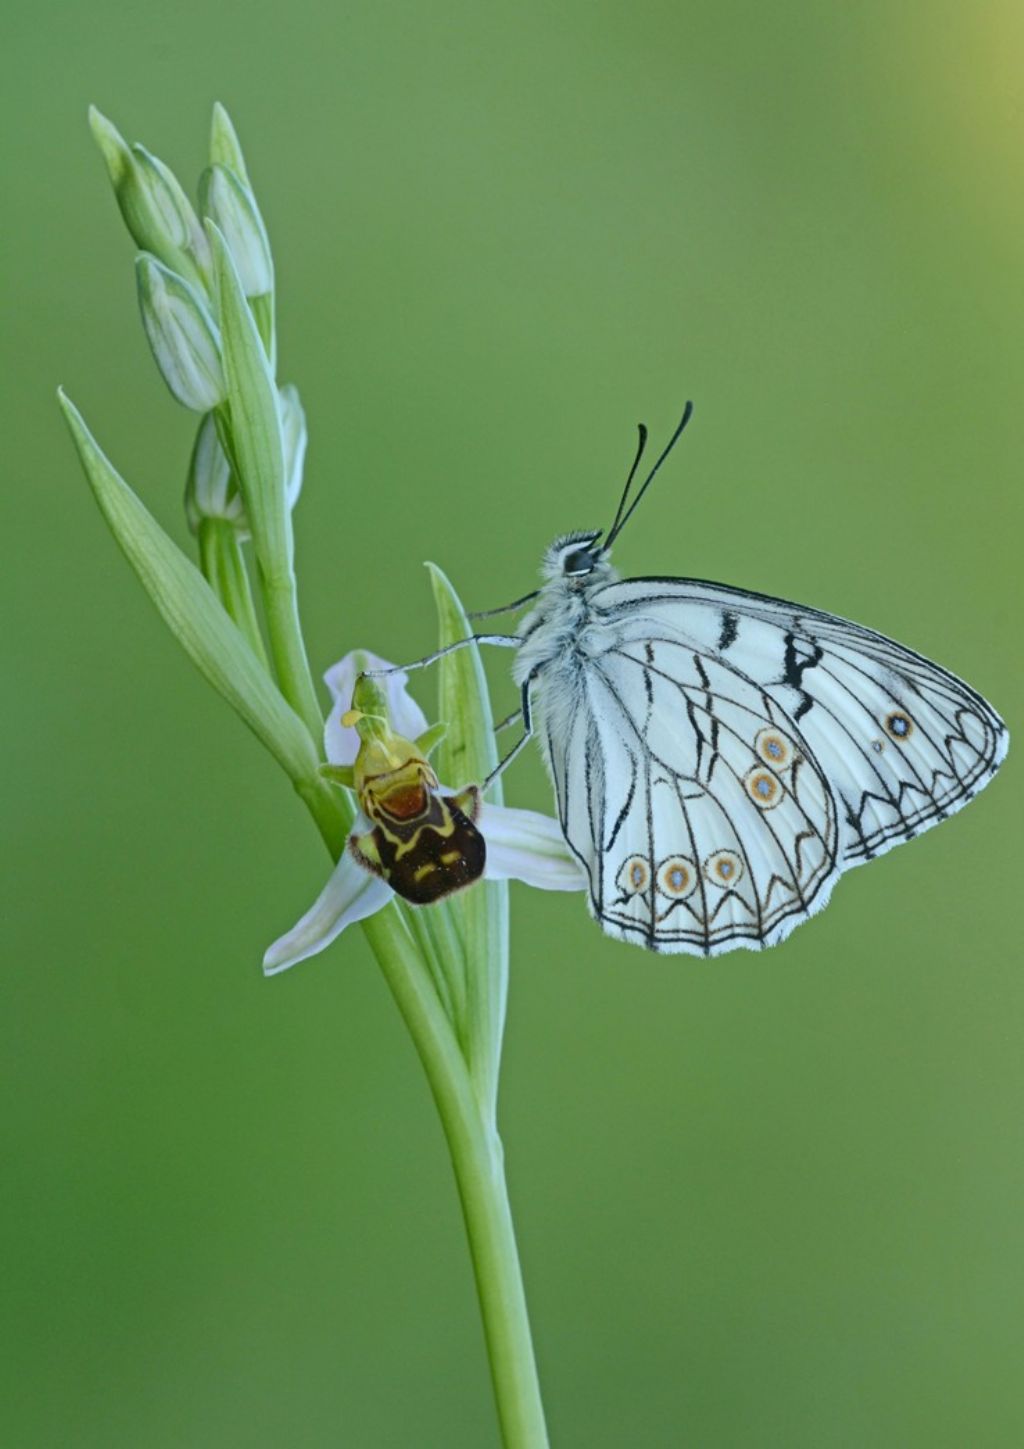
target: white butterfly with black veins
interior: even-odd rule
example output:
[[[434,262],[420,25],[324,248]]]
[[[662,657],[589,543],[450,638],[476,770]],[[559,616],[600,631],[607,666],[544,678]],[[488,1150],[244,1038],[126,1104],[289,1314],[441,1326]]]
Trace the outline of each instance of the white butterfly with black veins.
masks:
[[[587,874],[590,911],[608,934],[659,951],[705,955],[776,944],[825,904],[840,873],[886,852],[955,812],[989,781],[1007,751],[1004,722],[981,696],[947,670],[871,630],[818,610],[723,585],[688,579],[646,578],[620,581],[609,561],[610,549],[690,417],[689,403],[679,427],[627,508],[647,432],[641,427],[638,451],[610,531],[572,533],[556,540],[544,557],[544,587],[507,608],[537,600],[515,635],[481,635],[477,640],[515,647],[525,733],[500,770],[536,731],[553,781],[562,832]]]

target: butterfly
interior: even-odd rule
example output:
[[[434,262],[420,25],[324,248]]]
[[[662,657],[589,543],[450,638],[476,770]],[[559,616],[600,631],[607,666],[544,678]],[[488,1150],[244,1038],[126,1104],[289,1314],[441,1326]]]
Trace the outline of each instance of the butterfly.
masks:
[[[679,426],[632,499],[629,495],[647,442],[645,427],[611,529],[564,534],[545,552],[542,588],[489,615],[534,604],[514,635],[474,635],[478,641],[516,648],[513,676],[520,687],[524,735],[494,773],[502,771],[532,735],[539,736],[565,841],[585,871],[590,912],[608,935],[657,951],[715,956],[736,948],[768,948],[825,906],[839,875],[888,851],[955,813],[989,781],[1007,752],[1008,734],[997,712],[972,688],[936,663],[870,629],[820,610],[735,587],[700,580],[652,577],[620,580],[609,560],[610,550],[688,422],[693,406],[688,403]]]

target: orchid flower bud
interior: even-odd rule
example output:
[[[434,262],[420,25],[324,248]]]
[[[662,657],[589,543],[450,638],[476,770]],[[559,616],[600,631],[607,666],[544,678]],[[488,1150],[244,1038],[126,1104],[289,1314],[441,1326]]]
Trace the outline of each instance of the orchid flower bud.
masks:
[[[197,535],[202,519],[221,519],[231,523],[241,532],[247,532],[243,502],[232,474],[228,459],[219,440],[214,413],[207,413],[199,426],[190,462],[185,494],[185,508],[190,530]]]
[[[302,489],[304,460],[307,443],[306,419],[297,388],[290,383],[279,388],[279,404],[284,462],[285,496],[288,508],[293,510]]]
[[[181,276],[164,266],[151,255],[144,253],[137,258],[136,267],[139,300],[143,323],[157,364],[169,388],[178,401],[192,410],[205,413],[217,406],[227,395],[221,357],[220,334],[205,304],[195,289]]]
[[[104,158],[119,207],[128,230],[140,249],[151,253],[193,284],[204,285],[209,272],[209,246],[196,214],[179,182],[168,166],[138,143],[129,145],[109,120],[92,106],[89,117],[91,129]]]
[[[200,184],[200,203],[203,215],[214,221],[224,236],[238,272],[244,293],[248,298],[264,295],[273,291],[273,268],[268,237],[252,191],[232,169],[216,163],[204,171]]]

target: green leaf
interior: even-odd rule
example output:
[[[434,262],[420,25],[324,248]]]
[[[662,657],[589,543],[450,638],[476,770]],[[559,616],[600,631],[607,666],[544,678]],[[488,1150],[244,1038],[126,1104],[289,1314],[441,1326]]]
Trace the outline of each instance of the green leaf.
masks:
[[[77,409],[61,391],[58,397],[93,493],[118,543],[166,623],[202,673],[273,754],[298,787],[318,786],[318,758],[309,734],[260,665],[237,626],[232,621],[201,574],[171,540],[103,454]]]
[[[443,722],[438,722],[418,736],[414,743],[426,759],[434,752],[447,733],[447,725]]]
[[[284,451],[277,390],[266,353],[243,290],[231,253],[223,236],[214,223],[207,221],[220,306],[221,344],[227,388],[227,407],[235,463],[258,562],[266,581],[286,579],[291,575],[293,546],[290,513],[286,499]]]
[[[345,765],[324,764],[320,765],[320,774],[322,778],[350,790],[355,787],[355,772],[354,765]]]
[[[257,618],[239,531],[233,522],[222,518],[209,517],[201,520],[196,531],[201,571],[231,618],[239,628],[263,669],[269,673],[269,666]]]
[[[453,788],[482,781],[497,765],[498,757],[487,683],[478,647],[473,645],[447,655],[438,662],[439,696],[438,719],[448,724],[448,732],[438,748],[436,761],[439,777]],[[460,601],[444,572],[434,564],[428,563],[438,620],[440,649],[471,636],[473,632]],[[495,804],[504,803],[500,778],[489,789],[486,799]]]
[[[486,1121],[494,1123],[507,994],[509,921],[507,881],[483,881],[449,899],[461,927],[466,949],[466,1021],[462,1036],[473,1081]],[[470,645],[439,660],[439,718],[448,728],[435,753],[438,777],[451,789],[482,781],[498,762],[488,688],[477,645]],[[428,563],[439,624],[439,648],[473,634],[464,609],[445,573]],[[502,786],[499,778],[486,794],[491,803],[502,804]]]
[[[271,366],[224,237],[213,222],[207,221],[220,304],[222,356],[228,396],[217,412],[227,431],[221,436],[241,489],[254,547],[272,658],[283,694],[304,721],[313,739],[321,740],[323,716],[311,675],[300,626],[293,568],[293,531],[287,488],[284,441],[277,389]]]

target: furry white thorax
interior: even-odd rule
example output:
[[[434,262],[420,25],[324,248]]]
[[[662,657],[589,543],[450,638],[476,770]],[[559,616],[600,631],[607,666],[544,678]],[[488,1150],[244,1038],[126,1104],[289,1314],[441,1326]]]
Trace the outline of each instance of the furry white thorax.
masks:
[[[546,695],[558,695],[560,685],[568,687],[570,698],[575,691],[579,657],[603,652],[609,644],[604,628],[594,620],[590,601],[598,590],[619,579],[606,554],[599,554],[591,571],[581,576],[567,575],[564,567],[565,557],[597,537],[592,533],[575,533],[559,537],[545,553],[541,571],[545,581],[535,606],[522,620],[517,632],[523,641],[517,652],[513,669],[514,680],[520,685],[538,668],[544,668]]]

